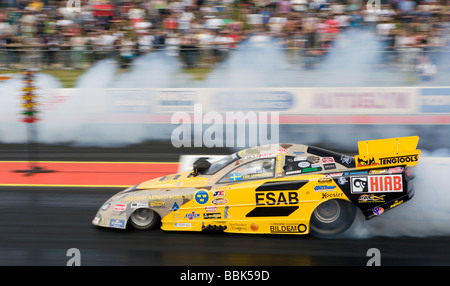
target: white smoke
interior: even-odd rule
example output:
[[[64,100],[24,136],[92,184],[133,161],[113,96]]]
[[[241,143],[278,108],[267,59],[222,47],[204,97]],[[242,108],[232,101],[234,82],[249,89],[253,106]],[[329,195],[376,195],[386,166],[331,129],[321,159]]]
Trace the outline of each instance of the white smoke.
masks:
[[[450,199],[450,188],[448,182],[448,172],[450,169],[450,157],[433,157],[435,156],[450,155],[449,150],[439,150],[434,152],[422,152],[422,155],[417,166],[412,169],[416,176],[414,180],[415,194],[411,200],[400,205],[395,208],[369,220],[365,220],[362,214],[359,213],[353,225],[342,235],[343,237],[360,239],[378,236],[383,236],[396,237],[401,236],[418,237],[450,235]]]
[[[122,112],[111,110],[111,104],[106,97],[99,93],[99,89],[109,89],[122,88],[131,90],[121,96],[129,95],[132,100],[138,101],[145,97],[149,106],[156,100],[154,95],[133,94],[133,88],[253,88],[307,86],[358,86],[377,85],[379,79],[371,77],[379,70],[380,50],[381,46],[377,38],[372,32],[350,29],[340,34],[335,41],[333,49],[312,69],[305,68],[304,61],[291,61],[282,40],[269,37],[263,34],[254,35],[240,45],[221,63],[216,66],[204,80],[195,80],[186,73],[182,72],[182,65],[178,57],[170,56],[163,51],[150,53],[139,57],[134,60],[129,71],[121,70],[117,61],[109,59],[98,61],[76,81],[76,94],[67,97],[58,104],[51,104],[56,98],[47,91],[62,86],[54,77],[37,72],[37,83],[41,88],[40,100],[43,104],[38,125],[39,139],[41,143],[62,143],[79,145],[112,146],[126,145],[154,140],[170,141],[171,130],[167,126],[152,124],[127,124],[114,118],[123,116]],[[329,128],[322,126],[291,126],[284,125],[279,137],[281,141],[329,145],[339,149],[354,150],[356,141],[392,137],[417,135],[417,129],[422,133],[427,131],[416,126],[403,126],[399,129],[373,125],[369,129],[362,125],[352,125]],[[26,143],[26,127],[19,122],[22,109],[20,105],[20,88],[22,84],[19,75],[12,80],[0,82],[0,142],[11,143]],[[394,86],[404,84],[403,79],[394,72],[390,72],[388,78],[383,78],[383,82],[392,82]],[[426,136],[431,142],[438,146],[444,141],[448,141],[445,136]],[[146,115],[151,116],[159,111],[149,108]],[[302,51],[290,51],[298,56]],[[90,116],[98,112],[98,116]]]
[[[27,138],[25,124],[20,121],[25,117],[21,114],[25,108],[21,105],[25,102],[22,98],[23,94],[21,90],[24,86],[22,74],[7,74],[11,79],[3,81],[0,81],[0,142],[7,143],[19,143],[26,142]],[[39,99],[37,101],[40,105],[50,101],[49,94],[42,91],[45,89],[50,88],[61,88],[62,86],[60,82],[52,76],[44,73],[37,73],[35,76],[35,86],[38,88],[35,92]]]

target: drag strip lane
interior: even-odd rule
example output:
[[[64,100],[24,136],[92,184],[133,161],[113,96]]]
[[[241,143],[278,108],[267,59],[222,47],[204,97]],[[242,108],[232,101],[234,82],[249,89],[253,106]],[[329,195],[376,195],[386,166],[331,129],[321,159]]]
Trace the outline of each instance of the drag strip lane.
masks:
[[[38,173],[28,176],[22,171],[31,169],[30,164],[25,161],[0,161],[0,186],[48,186],[71,187],[129,187],[137,183],[160,177],[169,174],[178,172],[178,163],[166,162],[103,162],[43,161],[39,162],[38,166],[43,170],[48,172]]]
[[[217,233],[165,232],[161,230],[141,231],[98,228],[92,225],[91,221],[100,206],[112,195],[121,190],[117,188],[0,187],[0,265],[65,265],[69,259],[66,254],[69,248],[79,248],[81,255],[81,266],[102,265],[125,266],[129,265],[168,266],[176,265],[189,266],[259,266],[346,265],[357,265],[364,266],[370,258],[366,256],[369,248],[379,248],[381,255],[381,265],[450,265],[450,257],[445,253],[450,253],[450,237],[404,238],[377,237],[368,239],[319,239],[309,236],[267,235],[249,235]]]

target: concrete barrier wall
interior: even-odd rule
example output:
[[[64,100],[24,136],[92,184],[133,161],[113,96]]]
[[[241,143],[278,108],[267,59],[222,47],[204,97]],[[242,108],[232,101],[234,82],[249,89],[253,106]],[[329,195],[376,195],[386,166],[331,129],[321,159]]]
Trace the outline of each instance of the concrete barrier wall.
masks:
[[[143,89],[53,89],[45,92],[41,108],[47,113],[58,113],[65,110],[73,113],[75,105],[78,115],[91,122],[119,122],[170,123],[171,116],[176,112],[198,113],[217,112],[278,112],[282,124],[395,124],[450,124],[450,87],[367,87],[347,88],[340,88],[274,88],[252,89],[215,89],[211,88],[185,89],[177,88]]]

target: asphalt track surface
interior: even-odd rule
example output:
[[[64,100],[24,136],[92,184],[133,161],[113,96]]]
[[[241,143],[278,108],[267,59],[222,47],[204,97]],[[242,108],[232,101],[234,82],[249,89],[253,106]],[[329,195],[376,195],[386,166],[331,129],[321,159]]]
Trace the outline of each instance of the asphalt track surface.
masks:
[[[12,187],[2,186],[0,190],[0,265],[37,266],[65,266],[71,257],[66,254],[69,249],[76,248],[80,251],[80,262],[82,266],[259,266],[365,266],[370,260],[369,249],[376,248],[380,253],[380,265],[385,266],[403,265],[410,266],[450,265],[450,236],[428,237],[376,237],[364,239],[322,239],[308,236],[232,234],[221,233],[166,232],[159,229],[147,231],[108,229],[93,226],[91,222],[99,207],[112,195],[121,190],[117,188],[39,187]],[[133,153],[116,153],[112,160],[133,159]],[[67,150],[57,155],[58,158],[80,157]],[[97,160],[104,155],[97,153],[89,158]],[[15,150],[10,146],[0,146],[0,150]],[[13,159],[24,159],[16,154]]]
[[[67,251],[71,248],[79,248],[81,256],[81,265],[90,266],[100,265],[115,266],[297,266],[347,265],[365,266],[372,256],[366,254],[370,248],[377,248],[380,252],[380,265],[450,265],[449,253],[450,237],[420,238],[396,238],[380,237],[368,239],[321,239],[309,236],[232,234],[220,233],[167,232],[158,229],[147,231],[108,229],[94,226],[90,223],[100,205],[118,190],[114,189],[58,188],[38,188],[2,187],[0,191],[0,228],[2,233],[0,241],[0,265],[36,265],[65,266],[71,257],[67,256]]]

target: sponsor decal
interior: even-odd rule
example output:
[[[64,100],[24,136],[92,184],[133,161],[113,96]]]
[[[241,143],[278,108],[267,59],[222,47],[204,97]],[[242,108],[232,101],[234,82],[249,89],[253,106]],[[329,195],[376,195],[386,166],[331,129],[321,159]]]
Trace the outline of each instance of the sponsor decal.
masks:
[[[204,219],[221,219],[222,215],[221,217],[221,213],[204,213],[203,215]]]
[[[324,177],[326,178],[320,178],[318,179],[318,183],[331,183],[332,181],[332,179],[328,177]]]
[[[310,161],[316,164],[318,164],[320,161],[320,157],[314,156],[310,157],[308,157]]]
[[[322,191],[330,191],[335,189],[337,187],[335,186],[328,186],[324,185],[326,186],[318,186],[314,187],[314,190],[317,191],[321,192]]]
[[[298,163],[298,167],[303,168],[307,168],[311,166],[311,165],[310,163],[306,161],[301,161],[303,162]]]
[[[205,190],[200,190],[196,192],[194,196],[195,200],[198,204],[206,204],[208,202],[209,198],[208,192]]]
[[[217,199],[213,199],[211,202],[212,204],[217,205],[224,205],[228,204],[229,200],[228,202],[228,199],[224,198],[215,198]]]
[[[394,167],[396,168],[392,168],[388,169],[388,173],[391,174],[402,173],[403,171],[403,167]]]
[[[240,173],[233,173],[231,174],[230,175],[230,181],[238,181],[242,180],[242,174]]]
[[[344,175],[346,176],[351,175],[355,175],[368,174],[368,171],[357,171],[353,172],[345,172]]]
[[[376,207],[372,210],[374,215],[380,215],[384,212],[384,208],[380,207]]]
[[[342,155],[340,159],[342,164],[348,165],[352,164],[352,159],[353,161],[352,157],[346,155]]]
[[[200,217],[200,214],[199,214],[194,211],[185,215],[185,219],[192,220]]]
[[[146,208],[148,207],[148,203],[134,202],[130,204],[130,206],[132,209],[141,208]]]
[[[178,220],[176,221],[182,220],[182,215],[177,213],[172,212],[171,215],[173,220]]]
[[[109,210],[109,208],[111,204],[112,203],[105,203],[101,208],[102,211],[106,211],[108,208]]]
[[[403,192],[403,186],[402,179],[401,175],[375,175],[377,176],[359,177],[351,177],[351,194],[365,193],[388,192]]]
[[[273,175],[273,173],[271,172],[266,172],[262,173],[250,174],[244,175],[243,174],[242,179],[246,180],[251,179],[265,177],[272,177]]]
[[[411,155],[397,156],[378,158],[378,163],[374,157],[364,160],[360,158],[357,159],[357,166],[360,167],[374,166],[383,165],[389,165],[404,164],[408,163],[417,162],[419,157],[418,153]]]
[[[336,169],[336,167],[335,163],[330,163],[332,164],[323,164],[324,170],[327,170]]]
[[[373,170],[369,171],[369,174],[385,174],[387,173],[387,169],[382,169],[380,170]]]
[[[307,179],[302,181],[280,181],[266,182],[255,189],[255,202],[257,206],[246,215],[246,217],[261,217],[284,216],[288,216],[296,210],[298,209],[299,200],[297,191],[309,182]]]
[[[294,156],[293,161],[306,161],[307,159],[307,157],[295,157]]]
[[[209,206],[205,207],[205,212],[217,212],[217,207],[215,206]]]
[[[325,157],[323,158],[322,159],[322,163],[325,164],[335,163],[334,158],[332,157]]]
[[[177,203],[175,202],[170,210],[173,211],[178,211],[179,209],[179,207]]]
[[[302,170],[299,170],[295,171],[291,171],[284,173],[287,175],[289,175],[298,174],[302,172]]]
[[[243,223],[229,223],[230,229],[240,231],[247,231],[248,229],[248,225]]]
[[[161,208],[165,207],[165,203],[166,202],[162,201],[156,200],[158,201],[152,201],[150,202],[150,206],[156,208]]]
[[[385,165],[398,164],[402,164],[410,162],[417,162],[418,160],[418,156],[416,153],[415,155],[399,156],[391,157],[379,158],[380,162],[380,164]]]
[[[229,217],[228,212],[229,210],[229,206],[226,206],[224,210],[224,218],[227,219]]]
[[[247,156],[242,159],[244,160],[253,159],[258,157],[258,154],[253,154],[248,156]]]
[[[331,193],[325,192],[326,193],[322,193],[322,199],[336,198],[340,198],[343,197],[343,193],[341,192],[335,192]]]
[[[343,175],[343,173],[330,173],[332,174],[327,174],[324,176],[329,177],[339,177]]]
[[[403,203],[403,200],[397,201],[399,200],[395,200],[395,202],[389,207],[392,208],[393,208]]]
[[[282,176],[282,170],[281,165],[282,163],[281,158],[282,160],[282,155],[280,152],[277,157],[276,170],[277,176]]]
[[[288,223],[274,223],[270,225],[270,232],[273,233],[304,233],[307,229],[306,225],[302,224]]]
[[[298,193],[295,191],[290,191],[286,192],[284,191],[280,191],[278,192],[257,192],[255,195],[256,205],[289,205],[298,204],[299,202],[298,197]]]
[[[122,200],[127,201],[139,201],[158,200],[177,199],[192,199],[192,195],[185,195],[177,194],[174,194],[170,195],[150,195],[136,196],[132,196],[126,197]]]
[[[304,173],[312,172],[321,171],[321,168],[319,167],[314,167],[310,168],[305,168],[301,171]]]
[[[111,219],[110,221],[110,225],[109,225],[110,227],[119,228],[124,228],[125,226],[125,220],[115,219]]]
[[[377,196],[373,194],[369,194],[371,195],[362,195],[358,197],[358,203],[380,203],[385,202],[385,195],[381,195]]]
[[[223,197],[225,196],[225,192],[224,190],[220,191],[217,191],[217,190],[213,192],[213,197]]]
[[[370,158],[366,160],[364,160],[358,157],[357,161],[357,165],[358,167],[375,166],[379,164],[377,162],[376,164],[374,157]]]
[[[339,185],[343,185],[347,183],[349,181],[344,177],[339,177],[338,179],[338,183]]]
[[[253,222],[250,226],[250,229],[253,231],[258,231],[259,227],[258,224],[254,223]]]
[[[116,204],[114,207],[114,211],[125,211],[126,209],[126,205],[124,204]]]
[[[191,223],[176,223],[175,222],[174,227],[191,227]]]
[[[258,155],[259,158],[266,157],[270,157],[275,155],[276,154],[272,152],[270,153],[263,153]]]
[[[292,175],[302,173],[314,172],[323,170],[321,164],[319,164],[321,158],[317,157],[302,157],[286,156],[285,159],[285,164],[284,168],[285,172],[285,175]]]

